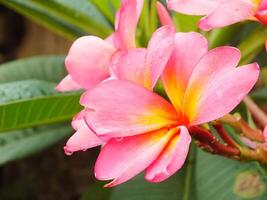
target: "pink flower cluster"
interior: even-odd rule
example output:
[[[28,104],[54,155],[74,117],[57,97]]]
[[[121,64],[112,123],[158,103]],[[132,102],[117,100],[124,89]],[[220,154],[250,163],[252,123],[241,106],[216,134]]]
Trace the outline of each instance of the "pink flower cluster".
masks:
[[[158,8],[160,19],[164,25],[155,31],[148,44],[147,48],[138,48],[135,43],[135,33],[143,5],[143,0],[123,0],[120,8],[116,15],[115,32],[105,40],[94,36],[85,36],[76,40],[72,46],[66,59],[66,65],[69,75],[57,86],[57,90],[62,91],[81,89],[86,90],[79,101],[84,108],[72,121],[72,125],[76,132],[68,141],[64,149],[67,154],[101,145],[101,151],[95,165],[95,177],[100,180],[113,180],[105,186],[111,187],[127,181],[141,172],[145,170],[145,179],[151,182],[162,182],[179,170],[185,162],[189,149],[191,138],[187,127],[199,125],[212,121],[228,113],[234,109],[253,87],[258,78],[260,67],[255,63],[237,67],[240,59],[240,51],[234,47],[224,46],[209,50],[206,38],[197,32],[176,33],[170,16],[165,8],[158,2]],[[167,0],[168,7],[179,12],[190,14],[207,15],[200,21],[199,26],[205,30],[230,24],[253,16],[264,15],[265,0],[258,4],[254,1],[238,0],[233,1],[225,0]],[[168,96],[169,101],[153,92],[153,88],[160,79]]]

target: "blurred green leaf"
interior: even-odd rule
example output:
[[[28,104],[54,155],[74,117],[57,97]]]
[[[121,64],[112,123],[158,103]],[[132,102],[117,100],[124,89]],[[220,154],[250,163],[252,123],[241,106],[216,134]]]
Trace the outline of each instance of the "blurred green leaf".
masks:
[[[48,124],[61,122],[69,120],[78,112],[81,110],[81,106],[79,104],[80,92],[70,93],[65,93],[61,94],[53,92],[55,85],[42,81],[33,81],[25,80],[12,83],[6,83],[0,87],[0,93],[2,99],[0,103],[0,132],[17,129],[27,128],[37,126]]]
[[[78,37],[82,35],[82,30],[74,26],[73,24],[61,19],[46,9],[37,5],[30,0],[0,0],[0,3],[18,12],[32,20],[48,28],[66,38],[70,40],[73,40]]]
[[[260,27],[251,32],[249,36],[239,44],[238,48],[239,48],[242,54],[241,64],[246,64],[255,58],[260,52],[264,47],[264,44],[267,37],[267,29],[264,27]]]
[[[200,17],[196,16],[192,16],[178,13],[174,12],[173,11],[172,16],[173,20],[178,32],[183,32],[196,31],[198,30],[197,23],[199,21]]]
[[[67,136],[71,134],[71,127],[64,125],[57,125],[59,126],[41,127],[43,128],[27,129],[28,130],[9,132],[0,134],[0,165],[4,164],[11,161],[23,158],[26,156],[32,155],[56,143]]]
[[[264,200],[267,198],[267,194],[266,189],[267,189],[266,174],[262,168],[258,164],[253,162],[245,163],[240,163],[240,162],[209,154],[199,150],[197,151],[196,174],[196,181],[197,199],[200,200],[214,199],[219,200],[239,200],[243,199],[260,200]]]
[[[251,96],[255,101],[265,103],[267,102],[267,86],[264,87],[255,91],[251,93]]]
[[[47,1],[39,0],[33,0],[30,2],[36,3],[42,7],[48,9],[46,10],[63,20],[75,26],[88,33],[102,37],[107,37],[112,31],[112,27],[105,18],[89,0],[81,0],[77,1],[69,0],[45,0]]]
[[[119,1],[115,0],[100,0],[102,1],[96,0],[90,0],[98,9],[112,24],[114,24],[115,18],[115,14],[117,9],[119,5]]]
[[[21,80],[34,79],[43,80],[51,82],[58,82],[66,75],[66,71],[64,65],[64,56],[40,56],[38,57],[33,57],[24,59],[20,59],[15,61],[10,62],[0,65],[0,83],[3,83],[16,81]]]
[[[208,40],[209,38],[209,46],[211,49],[222,45],[228,45],[230,44],[233,37],[237,30],[240,29],[240,24],[237,24],[223,28],[213,30],[209,35]]]
[[[89,184],[88,189],[82,195],[80,199],[81,200],[109,200],[110,192],[111,194],[112,189],[104,188],[104,187],[103,183],[99,182],[100,181],[96,181],[94,182]]]

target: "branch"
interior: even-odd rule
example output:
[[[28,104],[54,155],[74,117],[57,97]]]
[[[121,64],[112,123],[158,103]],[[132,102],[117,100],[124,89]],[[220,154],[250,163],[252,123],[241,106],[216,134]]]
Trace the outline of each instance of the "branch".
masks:
[[[248,108],[252,115],[261,127],[262,128],[264,128],[267,124],[267,116],[263,110],[262,112],[262,110],[248,95],[244,100],[244,102]]]

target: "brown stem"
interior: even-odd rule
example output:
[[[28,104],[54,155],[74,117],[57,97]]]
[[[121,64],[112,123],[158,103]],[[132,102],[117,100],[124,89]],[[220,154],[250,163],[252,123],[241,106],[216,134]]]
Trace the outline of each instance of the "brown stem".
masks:
[[[226,123],[230,125],[239,131],[246,137],[254,141],[260,142],[264,142],[265,141],[263,136],[262,131],[253,129],[242,119],[240,115],[231,115],[229,114],[217,120],[218,121]]]
[[[252,115],[261,127],[262,128],[264,128],[267,124],[267,116],[265,112],[263,111],[262,110],[248,95],[244,100],[244,102],[248,108]]]
[[[213,125],[214,127],[217,131],[220,136],[226,144],[230,146],[235,148],[239,148],[239,146],[229,135],[225,130],[222,124],[220,123],[216,123]]]
[[[191,126],[193,127],[189,127],[189,131],[191,136],[192,136],[197,140],[209,146],[210,146],[213,151],[213,153],[220,154],[231,157],[235,157],[240,156],[240,150],[220,143],[213,134],[208,131],[208,130],[201,128],[197,126]]]

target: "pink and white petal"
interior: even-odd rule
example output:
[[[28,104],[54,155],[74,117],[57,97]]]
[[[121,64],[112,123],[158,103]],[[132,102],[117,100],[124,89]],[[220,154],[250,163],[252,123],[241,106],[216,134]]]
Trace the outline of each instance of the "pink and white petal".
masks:
[[[264,129],[263,134],[265,141],[266,144],[267,142],[267,124]]]
[[[168,8],[177,12],[192,15],[205,15],[211,13],[219,4],[221,0],[167,0],[167,2]]]
[[[81,98],[81,104],[90,110],[89,114],[86,117],[86,121],[94,132],[95,132],[99,135],[110,137],[122,137],[135,135],[159,129],[163,127],[169,126],[177,124],[177,117],[176,112],[170,103],[160,96],[150,91],[139,85],[129,81],[121,80],[111,80],[99,84],[93,89],[86,92]]]
[[[70,138],[67,142],[64,148],[65,154],[70,155],[77,151],[84,151],[90,148],[92,148],[103,144],[105,142],[101,139],[87,127],[86,123],[84,122],[83,126],[78,128],[78,129]]]
[[[105,39],[106,42],[113,46],[114,46],[114,37],[114,33],[112,34]],[[116,47],[114,47],[114,48],[115,48]]]
[[[147,50],[143,48],[135,48],[137,49],[121,50],[117,51],[113,56],[111,61],[110,70],[111,70],[113,75],[119,79],[132,81],[141,85],[144,85],[145,64],[145,61]]]
[[[184,114],[190,123],[196,115],[198,103],[201,96],[205,93],[205,89],[211,85],[223,76],[226,72],[230,70],[230,71],[234,69],[237,65],[240,59],[240,55],[241,55],[239,50],[233,47],[229,47],[219,47],[214,49],[210,51],[205,55],[203,56],[197,65],[194,69],[192,73],[185,93],[184,104],[183,103]]]
[[[147,50],[146,62],[145,79],[145,86],[146,88],[153,89],[155,85],[162,73],[172,53],[174,47],[175,37],[175,31],[174,27],[170,26],[163,26],[155,31],[152,36],[152,37],[149,42]]]
[[[176,107],[177,111],[181,111],[182,109],[183,102],[185,90],[186,88],[193,70],[203,55],[207,54],[208,46],[207,41],[205,37],[198,33],[190,32],[192,33],[176,33],[175,38],[175,46],[171,57],[167,64],[167,65],[161,77],[165,89],[173,105]]]
[[[111,57],[116,50],[110,44],[103,40],[97,37],[93,36],[85,36],[76,40],[73,44],[65,61],[66,68],[73,79],[75,81],[85,89],[90,89],[98,83],[109,77],[109,72],[108,65],[110,61]]]
[[[68,75],[63,79],[62,79],[60,83],[57,85],[55,89],[60,92],[64,92],[71,91],[79,90],[83,89],[78,83],[74,81],[70,75]]]
[[[96,162],[95,169],[95,175],[97,179],[102,180],[108,180],[115,179],[110,183],[105,186],[107,187],[112,187],[127,181],[135,176],[144,170],[158,157],[169,141],[175,133],[172,131],[168,131],[167,127],[156,131],[135,136],[121,138],[115,139],[110,139],[102,149]]]
[[[157,11],[160,21],[162,25],[168,25],[174,27],[175,27],[171,17],[169,13],[166,9],[162,4],[163,3],[157,2]]]
[[[117,20],[116,19],[115,25],[116,31],[114,35],[115,42],[115,46],[120,49],[121,49],[135,48],[135,35],[136,29],[139,19],[143,5],[143,0],[123,0],[121,6],[121,7],[116,16]]]
[[[232,1],[226,0],[222,0],[221,2],[213,12],[209,14],[205,17],[201,19],[198,25],[202,30],[208,31],[215,28],[227,26],[241,21],[246,20],[254,16],[256,8],[254,3],[250,2],[251,1],[237,0]]]
[[[255,63],[251,64],[226,71],[225,73],[215,79],[210,81],[207,88],[203,92],[203,94],[199,100],[197,112],[195,119],[191,123],[192,125],[196,125],[208,122],[214,120],[223,116],[230,112],[238,105],[254,86],[259,76],[259,66]]]
[[[258,6],[258,10],[256,11],[267,11],[267,0],[261,0],[261,1]]]
[[[186,127],[180,126],[182,127],[177,127],[178,131],[178,134],[176,134],[162,152],[160,156],[146,169],[146,172],[145,179],[149,181],[150,182],[160,182],[165,180],[171,176],[181,168],[185,162],[189,149],[191,141],[191,138]]]

